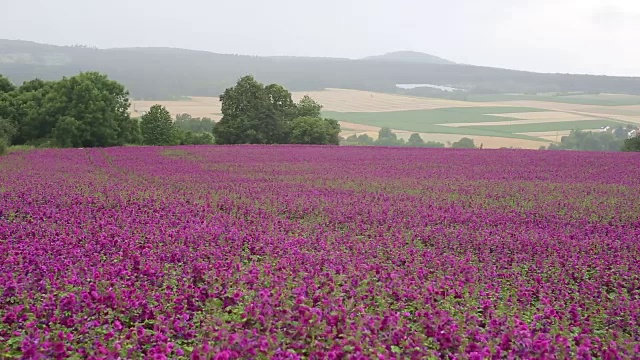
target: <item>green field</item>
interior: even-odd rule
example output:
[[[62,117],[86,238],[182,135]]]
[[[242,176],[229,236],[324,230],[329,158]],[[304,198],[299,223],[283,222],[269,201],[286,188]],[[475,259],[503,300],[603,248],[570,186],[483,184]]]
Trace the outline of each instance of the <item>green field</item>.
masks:
[[[625,123],[609,120],[598,120],[566,121],[562,121],[550,123],[538,123],[524,124],[508,125],[510,124],[492,126],[480,125],[469,126],[464,128],[470,129],[485,130],[489,129],[495,131],[506,133],[540,132],[547,131],[553,131],[574,130],[578,129],[583,130],[598,129],[605,126],[615,127],[619,125],[627,125]]]
[[[544,141],[548,141],[532,136],[519,134],[525,132],[558,131],[580,129],[595,129],[607,126],[615,126],[626,123],[609,119],[601,119],[574,121],[563,121],[542,123],[520,124],[510,124],[510,122],[520,120],[515,118],[487,115],[485,114],[502,114],[546,111],[542,109],[511,107],[474,107],[472,108],[454,108],[389,112],[359,113],[355,112],[345,113],[324,111],[324,116],[351,123],[381,127],[387,127],[397,130],[413,131],[418,132],[501,137]],[[483,122],[501,122],[505,125],[474,125],[458,127],[451,127],[442,124],[457,123],[480,123]]]
[[[538,101],[562,103],[601,106],[615,106],[640,105],[640,96],[634,95],[619,94],[611,95],[584,94],[562,95],[521,95],[499,94],[471,94],[463,96],[465,101],[476,102],[518,101],[524,100],[529,101]]]
[[[440,125],[450,123],[507,122],[519,119],[493,116],[484,114],[501,114],[546,111],[542,109],[513,107],[478,107],[476,108],[452,108],[428,110],[420,110],[389,112],[359,113],[323,112],[324,116],[347,122],[382,127],[389,127],[393,129],[400,130],[430,133],[437,133],[486,136],[493,136],[537,140],[541,139],[525,135],[508,133],[491,129],[481,129],[461,127],[452,127]]]

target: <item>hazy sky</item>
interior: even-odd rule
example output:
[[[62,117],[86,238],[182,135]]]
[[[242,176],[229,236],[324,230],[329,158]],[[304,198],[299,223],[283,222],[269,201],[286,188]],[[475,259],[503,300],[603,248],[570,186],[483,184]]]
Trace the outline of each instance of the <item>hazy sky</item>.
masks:
[[[295,0],[12,0],[0,0],[0,38],[29,40],[60,45],[85,44],[102,48],[111,47],[154,46],[187,48],[234,54],[324,56],[356,58],[398,50],[411,50],[425,52],[463,63],[537,71],[640,76],[640,0],[321,0],[315,1]]]

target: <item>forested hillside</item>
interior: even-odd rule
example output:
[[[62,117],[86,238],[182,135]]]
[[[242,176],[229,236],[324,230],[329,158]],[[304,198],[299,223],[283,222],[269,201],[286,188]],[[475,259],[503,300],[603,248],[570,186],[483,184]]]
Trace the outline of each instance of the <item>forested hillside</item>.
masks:
[[[344,88],[388,92],[396,92],[396,84],[419,84],[423,83],[448,86],[467,90],[471,93],[519,93],[583,91],[640,94],[640,78],[558,74],[545,74],[466,65],[438,64],[387,60],[383,61],[368,59],[357,60],[324,58],[264,57],[214,54],[210,52],[164,48],[99,49],[83,47],[62,47],[22,41],[0,40],[0,72],[17,84],[37,77],[48,80],[74,75],[82,71],[99,71],[123,84],[137,99],[168,99],[181,96],[216,96],[235,83],[238,78],[251,73],[262,82],[281,84],[293,91],[333,88]]]

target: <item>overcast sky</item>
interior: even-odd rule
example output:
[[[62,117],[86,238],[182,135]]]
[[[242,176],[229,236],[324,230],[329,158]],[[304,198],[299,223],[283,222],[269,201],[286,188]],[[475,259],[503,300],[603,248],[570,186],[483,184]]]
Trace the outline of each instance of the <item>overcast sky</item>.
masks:
[[[142,46],[177,47],[235,54],[322,56],[356,58],[400,50],[421,51],[463,63],[536,71],[640,76],[640,0],[316,0],[108,0],[0,0],[0,38],[28,40],[59,45],[85,44],[102,48]]]

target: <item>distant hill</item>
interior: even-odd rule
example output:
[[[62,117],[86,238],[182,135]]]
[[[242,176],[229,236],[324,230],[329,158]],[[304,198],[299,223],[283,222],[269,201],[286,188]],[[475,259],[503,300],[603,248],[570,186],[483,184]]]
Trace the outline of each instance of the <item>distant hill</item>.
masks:
[[[640,94],[640,78],[561,74],[546,74],[458,64],[437,63],[427,54],[401,52],[383,55],[383,61],[368,59],[353,60],[336,58],[281,57],[267,57],[221,54],[203,51],[169,48],[131,48],[101,49],[79,46],[54,46],[25,41],[0,40],[0,72],[17,84],[37,77],[45,80],[56,79],[83,71],[99,71],[124,84],[136,99],[164,100],[186,96],[217,96],[243,76],[251,73],[262,83],[279,83],[293,91],[307,91],[328,88],[342,88],[393,93],[401,92],[395,84],[428,84],[445,86],[465,90],[465,94],[535,93],[560,92],[591,92]],[[414,95],[439,96],[438,90],[421,88],[412,90]]]
[[[454,64],[456,63],[436,56],[424,53],[411,51],[398,51],[375,56],[366,57],[361,60],[379,61],[394,62],[415,63],[436,64]]]

